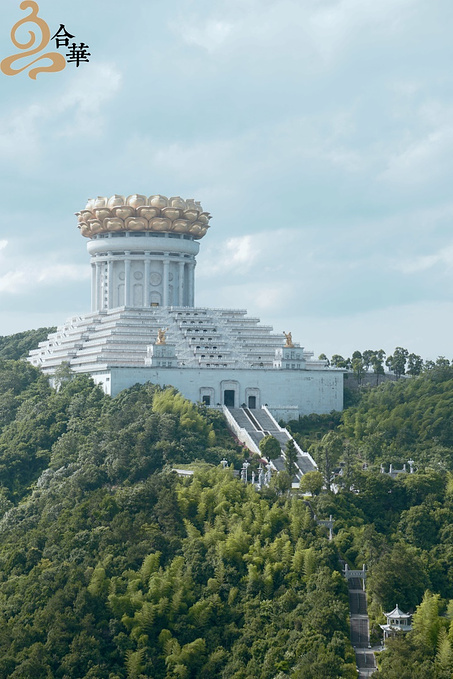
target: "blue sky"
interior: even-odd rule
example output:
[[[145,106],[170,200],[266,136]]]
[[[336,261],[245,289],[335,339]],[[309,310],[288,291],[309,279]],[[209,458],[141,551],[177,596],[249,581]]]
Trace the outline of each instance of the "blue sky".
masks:
[[[292,330],[294,339],[315,352],[350,354],[356,349],[405,347],[426,357],[452,356],[453,280],[453,139],[452,52],[453,4],[448,0],[165,0],[132,0],[117,6],[105,0],[40,0],[40,14],[54,33],[61,24],[90,47],[90,62],[30,79],[26,71],[12,77],[0,73],[0,168],[2,207],[0,238],[0,335],[64,321],[68,316],[89,311],[89,271],[86,241],[78,234],[74,212],[83,208],[88,198],[103,195],[143,193],[196,198],[213,216],[198,259],[196,300],[199,306],[246,308],[277,332]],[[1,5],[0,58],[17,52],[10,40],[11,27],[24,16],[19,0],[9,0]]]

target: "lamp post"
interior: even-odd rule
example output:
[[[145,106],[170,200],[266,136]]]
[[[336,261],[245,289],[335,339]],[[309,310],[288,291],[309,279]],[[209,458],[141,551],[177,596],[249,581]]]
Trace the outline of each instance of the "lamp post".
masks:
[[[266,466],[267,471],[265,474],[265,484],[268,485],[270,484],[271,476],[271,470],[272,466],[269,462]]]
[[[241,470],[241,479],[246,485],[248,482],[248,477],[247,472],[248,468],[250,465],[251,464],[246,461],[244,461],[243,466]]]
[[[258,469],[258,485],[259,489],[261,489],[263,485],[264,481],[264,470],[262,465],[260,462]]]

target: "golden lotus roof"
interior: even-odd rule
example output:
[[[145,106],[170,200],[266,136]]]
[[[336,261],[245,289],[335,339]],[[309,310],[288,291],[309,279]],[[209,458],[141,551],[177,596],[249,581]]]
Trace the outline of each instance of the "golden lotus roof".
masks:
[[[160,195],[147,196],[136,194],[127,197],[116,194],[111,197],[98,197],[94,199],[89,199],[85,208],[76,214],[78,218],[78,227],[83,236],[90,238],[100,233],[124,231],[139,231],[172,232],[191,235],[195,240],[203,237],[209,227],[210,214],[204,211],[199,202],[192,199],[185,200],[180,197],[167,197]]]

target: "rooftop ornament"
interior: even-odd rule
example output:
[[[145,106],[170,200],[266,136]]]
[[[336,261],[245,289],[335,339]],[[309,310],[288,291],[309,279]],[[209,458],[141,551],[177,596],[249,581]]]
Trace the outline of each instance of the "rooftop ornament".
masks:
[[[287,332],[283,331],[283,335],[285,336],[286,341],[284,347],[289,348],[294,348],[294,344],[292,338],[292,334],[291,332],[285,333]]]
[[[200,202],[189,199],[184,200],[180,197],[167,197],[159,195],[146,196],[136,194],[129,196],[115,195],[111,197],[98,197],[94,199],[89,199],[85,208],[79,212],[75,213],[78,218],[78,227],[83,237],[91,238],[100,233],[132,231],[140,232],[147,231],[169,233],[187,234],[196,239],[200,239],[206,234],[211,216],[208,212],[204,212]]]
[[[168,329],[169,328],[164,328],[166,329],[158,329],[158,334],[157,338],[156,345],[165,345],[166,343],[166,333]]]

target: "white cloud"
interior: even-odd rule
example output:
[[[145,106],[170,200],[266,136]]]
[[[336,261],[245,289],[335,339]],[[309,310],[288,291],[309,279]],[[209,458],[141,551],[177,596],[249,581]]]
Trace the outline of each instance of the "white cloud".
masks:
[[[91,68],[84,73],[76,73],[69,81],[56,100],[52,98],[11,111],[0,118],[0,161],[10,162],[27,168],[38,160],[43,152],[49,152],[49,139],[56,139],[66,137],[97,136],[102,134],[104,126],[103,109],[106,103],[114,97],[121,87],[121,74],[110,64],[93,64]]]
[[[374,161],[365,150],[354,148],[355,112],[350,107],[321,115],[283,115],[279,119],[259,124],[252,121],[238,133],[184,142],[162,143],[157,137],[146,134],[137,134],[127,141],[123,162],[132,162],[134,172],[139,171],[149,173],[151,169],[161,177],[164,173],[175,183],[187,182],[187,168],[190,168],[190,180],[218,193],[220,187],[230,193],[238,188],[240,192],[248,189],[250,185],[274,177],[277,189],[292,167],[302,178],[310,175],[311,168],[322,166],[355,174],[368,168]]]
[[[453,149],[453,125],[448,125],[431,130],[415,139],[411,139],[402,150],[390,156],[387,167],[379,178],[392,183],[397,182],[402,185],[426,184],[435,181],[445,173],[446,163],[450,163],[451,156]]]
[[[410,259],[395,263],[395,268],[405,273],[410,274],[425,271],[434,267],[437,265],[445,265],[449,268],[453,267],[453,244],[439,250],[437,253],[415,257]]]
[[[323,352],[330,356],[334,353],[350,356],[355,349],[362,350],[369,348],[383,348],[389,355],[396,346],[403,346],[427,359],[434,359],[441,355],[452,358],[451,338],[453,331],[453,303],[430,301],[399,305],[389,305],[384,309],[345,314],[341,317],[320,318],[319,316],[306,316],[302,318],[294,317],[293,338],[316,352],[316,356]]]
[[[72,118],[67,124],[62,126],[59,132],[60,136],[77,137],[81,135],[99,135],[104,125],[102,110],[105,104],[115,96],[120,89],[122,80],[121,74],[112,65],[103,63],[95,66],[80,73],[74,78],[57,108],[59,114],[72,114]]]
[[[11,293],[17,293],[23,290],[27,285],[27,273],[24,271],[10,271],[0,277],[0,292]]]
[[[340,0],[335,2],[325,2],[323,6],[315,8],[309,19],[311,36],[321,55],[326,59],[330,60],[347,45],[353,43],[353,34],[363,34],[364,29],[369,28],[373,31],[385,32],[387,35],[399,27],[403,18],[407,18],[407,10],[417,0],[379,0],[379,2],[364,2],[364,0]]]
[[[308,4],[291,0],[243,0],[237,3],[227,0],[196,11],[191,10],[180,15],[179,19],[172,27],[186,44],[193,45],[208,52],[212,58],[219,57],[234,60],[246,56],[246,62],[242,62],[243,67],[247,68],[265,55],[272,55],[273,60],[280,60],[283,55],[289,52],[315,56],[307,27],[312,10]],[[304,69],[312,69],[311,58],[304,63]]]
[[[13,111],[10,115],[3,116],[0,120],[0,160],[8,160],[26,165],[34,161],[38,151],[39,145],[39,135],[37,129],[38,121],[44,117],[44,110],[40,105],[32,104],[22,109]]]
[[[449,172],[453,150],[453,106],[448,102],[426,97],[419,102],[403,92],[398,98],[395,107],[396,117],[405,123],[401,133],[397,139],[389,139],[383,148],[380,162],[384,165],[377,179],[386,183],[403,187],[413,186],[417,188],[422,185],[427,186],[439,181]],[[400,103],[404,104],[400,111]]]
[[[332,274],[334,266],[330,257],[315,256],[316,248],[322,249],[315,232],[301,229],[276,229],[270,232],[262,232],[255,234],[246,234],[210,245],[204,245],[197,269],[197,277],[200,281],[197,297],[199,305],[248,308],[252,314],[258,311],[266,314],[283,309],[297,309],[297,303],[306,292],[310,278],[321,270],[328,270]]]
[[[288,301],[292,301],[299,292],[299,290],[294,290],[294,286],[288,281],[274,280],[273,282],[257,284],[249,293],[249,301],[255,300],[256,307],[262,312],[269,313],[269,310],[277,310],[283,304]]]
[[[289,307],[296,308],[294,304],[299,292],[289,281],[280,280],[268,275],[260,277],[253,275],[244,278],[232,277],[225,275],[221,285],[216,285],[214,292],[205,288],[197,292],[197,303],[201,306],[227,308],[235,308],[248,309],[249,315],[264,314],[273,322],[273,318],[283,310],[286,315]],[[234,280],[241,282],[229,283]]]
[[[208,246],[206,256],[198,274],[202,277],[208,277],[220,274],[231,274],[244,273],[252,267],[260,253],[260,235],[253,235],[249,234],[247,235],[228,239],[213,247]]]
[[[252,133],[244,132],[236,137],[221,138],[181,143],[162,143],[153,136],[144,135],[137,135],[130,139],[127,145],[126,154],[128,158],[133,158],[134,166],[140,165],[149,172],[149,168],[152,164],[159,173],[165,172],[170,173],[174,181],[179,181],[187,178],[187,168],[190,168],[190,177],[200,181],[210,180],[210,183],[229,174],[247,151],[250,145],[250,137],[254,137]]]
[[[45,283],[47,284],[62,281],[77,281],[89,279],[89,267],[86,265],[76,265],[62,264],[60,265],[49,265],[41,269],[36,272],[36,279],[38,283]]]
[[[365,30],[388,34],[403,27],[408,18],[408,11],[419,0],[381,0],[374,2],[359,0],[282,0],[251,0],[236,2],[228,1],[216,3],[210,10],[203,6],[203,14],[192,10],[181,16],[173,29],[179,32],[182,40],[188,44],[197,46],[211,53],[229,51],[231,55],[267,47],[272,48],[273,57],[278,59],[284,54],[303,55],[307,57],[299,66],[305,70],[313,68],[313,60],[320,57],[322,61],[329,62],[340,52],[354,44],[355,36],[362,37]]]
[[[195,25],[183,27],[183,33],[185,42],[204,48],[209,52],[212,52],[219,48],[227,39],[233,28],[233,24],[225,21],[217,20],[209,20],[202,26]]]
[[[6,240],[0,240],[0,251],[4,250],[7,246],[8,245],[8,241]]]
[[[37,286],[54,285],[59,283],[63,283],[86,280],[89,278],[89,267],[82,265],[69,265],[71,264],[58,265],[50,263],[44,263],[40,266],[36,266],[32,261],[24,264],[22,260],[20,266],[7,272],[0,277],[0,292],[11,294],[21,294]]]

